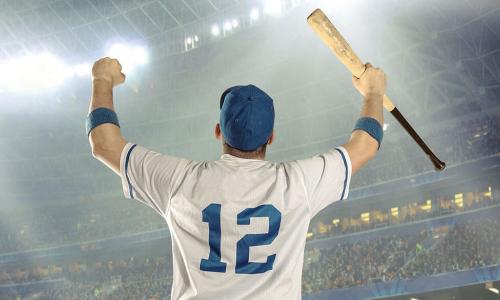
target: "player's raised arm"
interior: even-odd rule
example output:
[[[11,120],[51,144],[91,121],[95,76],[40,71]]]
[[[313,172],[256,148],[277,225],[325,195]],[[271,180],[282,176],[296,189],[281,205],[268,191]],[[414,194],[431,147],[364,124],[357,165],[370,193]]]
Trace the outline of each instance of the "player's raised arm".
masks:
[[[365,71],[359,79],[353,76],[353,84],[358,91],[363,95],[364,99],[360,117],[356,124],[355,128],[351,135],[350,140],[343,146],[347,151],[351,161],[353,174],[357,172],[360,168],[370,160],[374,158],[380,146],[382,140],[383,132],[382,127],[384,123],[383,114],[383,96],[386,90],[386,76],[382,70],[373,67],[368,63]]]
[[[95,62],[92,71],[92,95],[86,125],[87,132],[92,149],[92,153],[94,157],[102,162],[116,173],[120,175],[120,155],[127,142],[121,135],[117,116],[114,111],[113,100],[113,88],[125,81],[125,75],[121,72],[122,68],[117,59],[104,58]]]

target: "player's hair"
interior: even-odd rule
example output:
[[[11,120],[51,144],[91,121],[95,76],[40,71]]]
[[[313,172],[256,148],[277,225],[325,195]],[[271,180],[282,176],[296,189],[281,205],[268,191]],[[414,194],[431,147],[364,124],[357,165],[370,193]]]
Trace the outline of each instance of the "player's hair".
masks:
[[[222,109],[224,101],[226,96],[234,87],[229,87],[231,88],[226,89],[222,94],[220,98],[220,109]]]
[[[267,142],[263,145],[254,150],[247,151],[238,149],[231,146],[224,141],[223,148],[224,146],[224,153],[227,153],[232,155],[235,156],[243,158],[250,159],[257,157],[265,157],[267,146]]]
[[[250,150],[248,151],[235,148],[224,142],[224,152],[238,157],[250,159],[257,157],[264,157],[266,153],[267,146],[267,142],[263,145],[254,150]],[[220,108],[221,110],[226,96],[232,89],[233,88],[227,88],[222,94],[220,98]]]

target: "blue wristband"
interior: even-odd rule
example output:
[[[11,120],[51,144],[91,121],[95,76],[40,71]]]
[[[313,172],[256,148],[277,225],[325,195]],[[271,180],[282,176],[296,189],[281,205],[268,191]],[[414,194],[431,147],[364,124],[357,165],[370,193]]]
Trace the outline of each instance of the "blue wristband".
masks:
[[[86,121],[86,127],[87,135],[89,135],[92,130],[96,127],[102,124],[106,123],[110,123],[114,124],[119,127],[120,127],[116,113],[112,110],[108,108],[98,108],[94,110],[87,116]]]
[[[362,130],[369,134],[372,137],[377,141],[379,145],[378,147],[379,149],[383,138],[383,129],[381,125],[376,119],[369,117],[363,117],[357,120],[354,130]]]

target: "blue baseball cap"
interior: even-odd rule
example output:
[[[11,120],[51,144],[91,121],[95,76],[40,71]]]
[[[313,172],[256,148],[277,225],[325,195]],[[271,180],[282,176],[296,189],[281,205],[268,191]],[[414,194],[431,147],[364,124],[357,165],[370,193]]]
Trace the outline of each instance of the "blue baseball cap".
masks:
[[[228,89],[222,94],[220,104],[220,126],[225,142],[234,148],[245,151],[251,151],[255,150],[266,143],[271,136],[274,125],[274,108],[272,98],[259,88],[253,85],[248,85],[244,86],[235,86]]]

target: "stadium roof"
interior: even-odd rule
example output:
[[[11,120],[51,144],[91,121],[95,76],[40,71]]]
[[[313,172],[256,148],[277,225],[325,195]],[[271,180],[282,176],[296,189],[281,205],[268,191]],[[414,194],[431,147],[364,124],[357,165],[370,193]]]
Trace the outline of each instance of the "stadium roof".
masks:
[[[150,64],[135,81],[131,80],[116,93],[120,100],[117,106],[128,137],[157,151],[195,158],[216,158],[221,150],[211,136],[214,123],[217,119],[218,107],[211,104],[230,83],[255,82],[276,96],[278,137],[270,152],[271,159],[292,159],[323,151],[332,146],[333,139],[349,133],[337,124],[352,124],[358,115],[359,97],[351,87],[349,75],[307,26],[304,19],[313,7],[321,6],[327,12],[361,57],[383,67],[389,76],[391,97],[424,137],[429,134],[420,128],[431,123],[431,130],[439,129],[441,119],[461,119],[467,114],[494,111],[500,97],[500,3],[496,1],[443,0],[407,1],[385,0],[376,5],[360,5],[361,1],[331,1],[283,0],[288,5],[299,3],[289,14],[272,20],[263,18],[251,29],[238,31],[228,39],[212,38],[211,25],[239,15],[242,29],[254,5],[262,10],[267,0],[0,0],[0,61],[28,53],[37,53],[44,50],[75,63],[95,59],[111,39],[116,38],[123,42],[142,41],[156,59],[160,53],[174,54],[161,63]],[[0,186],[4,193],[3,202],[17,203],[22,199],[37,201],[41,198],[66,199],[104,191],[119,195],[117,178],[91,157],[83,126],[83,119],[88,107],[89,83],[87,77],[68,81],[57,89],[31,94],[2,94],[0,121],[0,144],[3,153],[0,162]],[[186,35],[206,33],[201,42],[210,41],[183,56]],[[395,124],[387,135],[386,144],[400,128]],[[390,147],[381,147],[381,158]]]
[[[0,58],[16,56],[22,53],[28,53],[42,49],[46,49],[56,53],[64,53],[71,52],[75,54],[98,51],[103,43],[112,37],[118,37],[125,40],[146,40],[177,28],[183,28],[187,25],[196,21],[223,11],[238,4],[238,0],[112,0],[108,1],[96,0],[18,0],[14,1],[2,0],[0,4]]]

